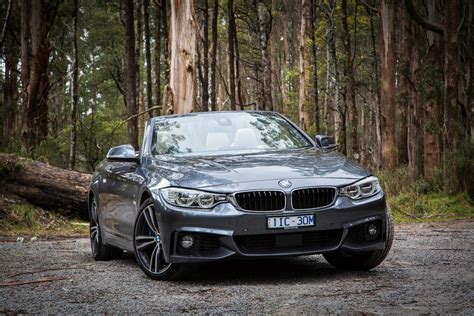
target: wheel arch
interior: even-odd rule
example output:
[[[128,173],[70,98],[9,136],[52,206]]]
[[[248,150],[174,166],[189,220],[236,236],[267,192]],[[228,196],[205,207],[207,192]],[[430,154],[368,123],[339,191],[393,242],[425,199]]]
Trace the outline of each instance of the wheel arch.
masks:
[[[150,191],[146,188],[144,188],[141,193],[138,205],[138,209],[140,209],[141,206],[147,199],[152,198],[152,195]]]
[[[87,203],[88,209],[88,213],[90,219],[91,214],[90,213],[92,201],[95,196],[96,196],[92,189],[90,189],[88,193]]]

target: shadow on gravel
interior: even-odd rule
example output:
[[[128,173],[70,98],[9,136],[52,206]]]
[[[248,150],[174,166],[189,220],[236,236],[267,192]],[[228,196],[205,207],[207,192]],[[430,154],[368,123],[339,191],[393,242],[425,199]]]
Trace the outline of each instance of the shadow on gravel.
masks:
[[[236,281],[240,284],[275,284],[277,281],[279,284],[310,283],[316,281],[353,279],[354,277],[361,278],[383,277],[387,272],[378,270],[370,271],[354,271],[337,269],[328,264],[321,255],[314,255],[310,256],[256,259],[236,259],[217,262],[199,263],[194,265],[193,273],[184,280],[178,281],[181,285],[204,285],[208,283],[217,284],[235,283]],[[135,257],[131,254],[125,254],[121,262],[122,263],[133,268],[140,269],[135,261]]]
[[[307,256],[309,257],[261,259],[249,260],[238,260],[200,264],[197,266],[195,271],[188,280],[194,282],[198,281],[215,283],[232,281],[247,284],[273,284],[277,281],[279,284],[310,283],[316,280],[323,281],[326,279],[345,278],[369,276],[375,272],[366,272],[338,270],[329,265],[321,256]]]

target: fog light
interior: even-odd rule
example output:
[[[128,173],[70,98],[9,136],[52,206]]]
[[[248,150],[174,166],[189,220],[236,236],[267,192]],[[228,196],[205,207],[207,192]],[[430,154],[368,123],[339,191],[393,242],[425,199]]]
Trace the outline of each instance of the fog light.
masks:
[[[190,235],[185,235],[181,237],[180,238],[180,246],[185,249],[188,249],[192,247],[194,243],[194,237]]]
[[[368,230],[367,231],[369,235],[373,237],[377,235],[378,233],[378,225],[374,223],[372,223],[368,226]]]

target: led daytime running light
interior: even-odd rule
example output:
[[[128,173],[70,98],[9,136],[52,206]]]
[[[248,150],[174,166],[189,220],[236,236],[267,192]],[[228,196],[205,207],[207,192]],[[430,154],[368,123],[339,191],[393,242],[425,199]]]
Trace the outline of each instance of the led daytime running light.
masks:
[[[186,189],[169,187],[169,188],[160,189],[160,192],[163,198],[169,203],[173,205],[181,207],[194,208],[208,209],[212,208],[218,204],[227,201],[227,197],[225,195],[206,192],[195,190]]]
[[[373,176],[369,177],[348,186],[340,188],[340,195],[346,196],[350,198],[355,200],[364,198],[372,196],[378,193],[381,189],[380,185],[377,178]]]

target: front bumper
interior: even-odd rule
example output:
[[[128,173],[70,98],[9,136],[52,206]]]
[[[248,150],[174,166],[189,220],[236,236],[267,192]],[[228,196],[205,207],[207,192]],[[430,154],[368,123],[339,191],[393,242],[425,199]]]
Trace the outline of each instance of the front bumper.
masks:
[[[333,205],[324,209],[290,212],[283,212],[279,214],[251,213],[239,210],[229,203],[220,204],[210,211],[194,210],[172,206],[166,203],[160,197],[155,197],[155,204],[164,251],[165,258],[170,262],[175,263],[213,261],[235,256],[240,257],[261,257],[284,256],[314,254],[341,250],[354,253],[385,248],[386,235],[386,222],[387,210],[383,191],[374,196],[360,201],[353,201],[348,198],[339,196]],[[315,214],[315,226],[293,229],[268,229],[266,225],[268,216],[290,216],[300,214]],[[193,235],[196,242],[190,249],[184,249],[178,244],[179,237],[183,234]],[[367,227],[371,222],[379,226],[378,234],[374,237],[367,235]]]

